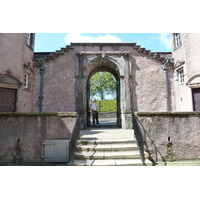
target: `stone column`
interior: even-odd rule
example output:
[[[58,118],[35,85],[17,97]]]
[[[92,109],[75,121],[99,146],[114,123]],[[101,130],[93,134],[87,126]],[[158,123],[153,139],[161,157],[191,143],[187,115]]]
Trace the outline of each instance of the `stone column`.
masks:
[[[84,58],[84,54],[79,54],[81,53],[77,54],[79,62],[79,63],[76,76],[76,94],[77,112],[79,113],[80,125],[80,129],[84,129],[85,128],[84,121],[83,104],[83,72]]]
[[[123,116],[124,124],[122,120],[122,128],[125,129],[131,129],[133,128],[132,119],[132,113],[131,98],[130,87],[131,89],[130,78],[130,68],[129,55],[128,53],[124,53],[123,55],[124,59],[124,91],[124,99],[123,97],[122,101],[124,105],[123,112]]]
[[[125,93],[125,85],[124,76],[120,76],[120,98],[121,104],[120,102],[121,112],[121,121],[122,129],[125,129],[126,125],[125,127],[125,119],[124,115],[125,111],[125,98],[126,100]]]
[[[43,94],[44,80],[44,76],[46,67],[43,65],[42,65],[39,67],[40,71],[40,85],[39,100],[39,112],[42,112],[43,110],[43,101],[44,97]]]

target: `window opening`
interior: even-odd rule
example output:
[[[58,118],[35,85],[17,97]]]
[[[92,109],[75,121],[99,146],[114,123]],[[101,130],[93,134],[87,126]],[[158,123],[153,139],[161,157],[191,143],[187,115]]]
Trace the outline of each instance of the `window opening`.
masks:
[[[31,33],[27,33],[27,43],[30,47],[31,45]]]
[[[185,69],[181,68],[177,71],[178,75],[178,78],[179,84],[183,84],[184,82],[184,70]]]
[[[34,47],[34,33],[27,33],[27,44],[32,50]]]
[[[28,88],[29,76],[26,72],[25,74],[24,79],[24,88]]]
[[[176,48],[180,46],[181,44],[181,38],[180,33],[174,33],[174,48]]]

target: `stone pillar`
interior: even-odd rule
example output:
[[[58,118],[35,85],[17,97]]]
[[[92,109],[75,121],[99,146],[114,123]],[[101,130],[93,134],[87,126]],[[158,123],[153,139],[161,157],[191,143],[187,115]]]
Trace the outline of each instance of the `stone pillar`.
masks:
[[[122,95],[122,99],[121,101],[123,106],[122,115],[122,128],[125,129],[131,129],[133,128],[132,119],[132,113],[131,98],[130,87],[131,89],[130,78],[131,73],[130,66],[131,68],[129,61],[129,55],[128,53],[124,53],[123,55],[124,59],[124,77],[122,87],[122,91],[124,94]]]
[[[79,115],[80,125],[80,129],[84,129],[85,127],[84,120],[83,103],[83,72],[84,58],[84,54],[77,54],[79,62],[79,63],[76,76],[76,97],[77,111]]]
[[[161,68],[163,68],[164,79],[165,85],[165,96],[166,108],[166,112],[169,112],[169,85],[168,74],[168,70],[171,68],[166,65],[165,65]]]
[[[42,65],[39,67],[40,71],[40,85],[39,100],[39,112],[41,112],[43,111],[42,107],[43,109],[43,101],[44,97],[43,94],[44,80],[44,76],[46,67],[43,65]]]

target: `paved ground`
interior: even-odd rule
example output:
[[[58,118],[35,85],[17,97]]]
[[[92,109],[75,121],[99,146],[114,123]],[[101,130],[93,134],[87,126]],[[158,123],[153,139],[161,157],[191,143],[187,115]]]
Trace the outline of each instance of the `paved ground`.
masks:
[[[185,161],[181,161],[167,162],[167,166],[200,166],[200,160],[189,160]]]
[[[134,131],[132,130],[124,130],[120,128],[106,127],[94,127],[89,129],[83,130],[80,131],[80,137],[83,138],[103,139],[123,139],[121,138],[128,139],[133,139],[134,137]]]
[[[99,123],[102,125],[108,125],[113,126],[117,125],[117,119],[115,118],[99,118]],[[92,117],[90,120],[90,123],[92,126],[93,122]]]

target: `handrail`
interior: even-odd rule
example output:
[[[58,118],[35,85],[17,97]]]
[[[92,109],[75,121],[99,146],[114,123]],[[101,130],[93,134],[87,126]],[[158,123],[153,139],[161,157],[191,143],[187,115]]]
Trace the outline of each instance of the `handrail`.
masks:
[[[70,137],[69,155],[69,162],[72,162],[73,160],[74,153],[76,148],[76,144],[79,134],[79,127],[80,129],[79,124],[79,113],[76,118],[76,121],[75,121],[71,136]]]
[[[145,166],[145,160],[144,151],[144,147],[145,139],[143,135],[139,125],[138,122],[138,121],[135,115],[133,115],[133,123],[134,133],[139,147],[142,161]]]
[[[133,116],[136,125],[138,126],[139,133],[143,139],[143,143],[146,147],[146,151],[149,152],[149,154],[150,154],[149,149],[148,150],[148,145],[145,139],[146,138],[146,134],[155,148],[156,160],[155,162],[154,160],[151,156],[151,155],[148,156],[150,156],[150,160],[156,165],[158,160],[157,152],[159,153],[162,159],[165,164],[166,167],[167,165],[166,161],[157,147],[154,142],[151,138],[147,131],[145,129],[141,122],[140,122],[135,114],[134,113],[134,118]],[[140,127],[141,126],[143,128],[145,135],[143,135],[143,133]],[[138,134],[136,129],[135,135],[139,135]],[[136,136],[136,140],[137,138],[139,136]],[[144,154],[144,149],[143,152]]]

